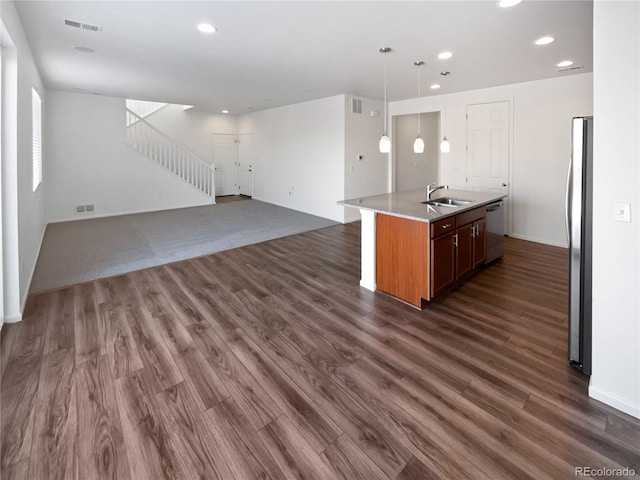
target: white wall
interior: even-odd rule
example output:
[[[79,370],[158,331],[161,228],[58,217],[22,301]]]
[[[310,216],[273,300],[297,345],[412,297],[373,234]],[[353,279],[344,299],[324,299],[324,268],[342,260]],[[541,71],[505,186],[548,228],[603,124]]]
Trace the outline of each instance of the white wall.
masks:
[[[394,148],[395,184],[395,191],[401,191],[424,187],[429,184],[438,182],[439,142],[439,112],[423,113],[420,120],[420,133],[425,145],[424,153],[415,153],[412,148],[418,132],[418,118],[417,114],[395,116],[393,128],[394,134],[393,144]]]
[[[343,199],[345,179],[344,157],[345,153],[345,95],[332,97],[240,115],[238,121],[238,132],[253,132],[252,153],[254,157],[253,170],[254,185],[253,198],[340,222],[344,221],[343,207],[338,206],[336,202]]]
[[[233,134],[237,133],[237,116],[233,115],[217,114],[196,111],[192,109],[184,110],[183,106],[170,104],[151,114],[144,119],[174,141],[178,143],[211,165],[213,158],[213,133]]]
[[[362,113],[358,114],[351,113],[351,96],[345,96],[345,157],[344,162],[345,174],[344,199],[387,193],[389,155],[379,153],[378,144],[383,128],[383,118],[381,114],[384,105],[381,101],[358,97],[362,102]],[[344,208],[344,218],[346,222],[360,220],[360,213],[358,209]],[[371,116],[371,111],[379,112],[379,116]],[[357,157],[362,156],[362,161]]]
[[[593,224],[593,368],[589,390],[591,396],[640,418],[640,165],[640,13],[640,2],[594,2],[594,193]],[[631,223],[613,222],[613,202],[631,203]]]
[[[484,89],[396,102],[390,104],[390,115],[402,115],[421,111],[428,112],[444,110],[442,132],[446,134],[451,144],[451,153],[441,154],[440,167],[440,181],[456,188],[465,188],[466,170],[466,105],[491,102],[506,100],[510,101],[513,130],[511,134],[512,167],[510,173],[510,202],[512,218],[510,234],[515,237],[560,246],[567,246],[564,219],[566,173],[570,156],[571,117],[576,116],[592,115],[593,111],[593,74],[587,73],[544,80],[514,84]]]
[[[45,173],[47,180],[47,220],[56,221],[168,209],[210,204],[209,198],[128,146],[125,140],[125,99],[77,93],[50,91],[48,95],[48,106],[45,117]],[[78,204],[95,204],[94,214],[74,214],[74,206]]]
[[[5,294],[4,299],[5,321],[11,322],[20,320],[40,247],[45,225],[44,200],[48,179],[44,177],[44,182],[36,191],[32,193],[32,126],[31,103],[33,86],[39,92],[43,106],[43,114],[47,108],[47,96],[37,69],[21,23],[13,2],[3,1],[0,13],[5,33],[14,45],[9,49],[17,67],[14,78],[17,82],[14,92],[13,118],[3,118],[3,153],[2,158],[3,180],[3,221],[9,220],[9,225],[5,224],[3,230],[4,238],[10,240],[4,246],[4,267],[6,275],[2,280],[9,285],[3,285]],[[3,97],[3,110],[10,106]],[[5,138],[7,133],[14,138]],[[48,162],[45,155],[42,162]],[[10,114],[9,110],[2,113]],[[17,198],[17,213],[15,202]]]

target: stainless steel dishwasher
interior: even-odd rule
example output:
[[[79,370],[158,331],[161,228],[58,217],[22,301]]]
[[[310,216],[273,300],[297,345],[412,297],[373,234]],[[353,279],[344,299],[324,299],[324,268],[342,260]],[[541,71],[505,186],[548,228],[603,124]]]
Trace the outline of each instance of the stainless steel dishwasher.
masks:
[[[486,206],[487,237],[486,254],[485,264],[489,263],[503,256],[504,254],[504,200],[499,200]]]

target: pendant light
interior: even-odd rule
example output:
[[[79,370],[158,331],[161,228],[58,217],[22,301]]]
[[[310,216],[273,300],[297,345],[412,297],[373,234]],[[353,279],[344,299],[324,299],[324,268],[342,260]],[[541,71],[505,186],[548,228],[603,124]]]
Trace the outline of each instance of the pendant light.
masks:
[[[413,145],[414,153],[423,153],[425,146],[424,141],[421,137],[421,114],[422,113],[418,112],[418,133]],[[421,97],[421,66],[425,63],[422,61],[417,61],[413,64],[418,67],[418,99],[422,98]]]
[[[440,144],[440,153],[450,153],[450,144],[445,134]],[[446,94],[443,98],[444,105],[443,110],[442,129],[444,130],[445,123],[446,117]],[[441,75],[445,77],[451,73],[447,71],[445,72],[441,72]]]
[[[390,153],[391,149],[391,141],[387,133],[387,75],[386,54],[392,50],[388,47],[379,48],[379,52],[385,54],[384,69],[384,127],[383,134],[380,139],[379,144],[379,151],[382,153]]]

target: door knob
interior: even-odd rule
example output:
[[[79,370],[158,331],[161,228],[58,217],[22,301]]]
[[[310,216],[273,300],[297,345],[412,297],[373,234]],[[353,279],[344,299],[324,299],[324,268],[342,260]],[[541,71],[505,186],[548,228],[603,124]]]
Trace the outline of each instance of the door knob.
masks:
[[[508,185],[506,183],[502,183],[502,186],[505,187]]]

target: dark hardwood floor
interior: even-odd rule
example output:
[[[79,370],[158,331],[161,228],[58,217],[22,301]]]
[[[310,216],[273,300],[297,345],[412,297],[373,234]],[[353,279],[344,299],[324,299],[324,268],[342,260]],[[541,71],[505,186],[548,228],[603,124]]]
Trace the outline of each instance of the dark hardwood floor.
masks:
[[[640,422],[588,397],[586,379],[568,366],[566,349],[567,255],[565,250],[507,238],[505,257],[420,312],[387,296],[359,288],[359,224],[342,225],[31,296],[23,322],[3,327],[1,343],[1,479],[261,479],[574,479],[575,467],[630,467],[640,472]]]

